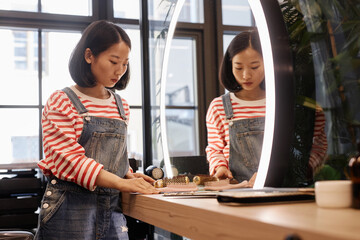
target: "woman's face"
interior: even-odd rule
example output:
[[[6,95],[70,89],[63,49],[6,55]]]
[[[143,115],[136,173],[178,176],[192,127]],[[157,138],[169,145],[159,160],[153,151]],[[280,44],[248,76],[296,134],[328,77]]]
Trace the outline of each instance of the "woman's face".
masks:
[[[235,78],[238,83],[242,86],[243,90],[248,91],[256,91],[261,89],[260,86],[261,82],[263,81],[265,77],[263,59],[261,55],[255,50],[249,47],[235,55],[232,60],[232,71]]]
[[[126,44],[125,42],[121,42],[113,45],[105,51],[100,53],[97,57],[92,55],[86,60],[90,59],[91,69],[93,75],[94,75],[97,85],[101,85],[108,88],[114,87],[116,83],[117,83],[127,70],[129,59],[130,48]]]

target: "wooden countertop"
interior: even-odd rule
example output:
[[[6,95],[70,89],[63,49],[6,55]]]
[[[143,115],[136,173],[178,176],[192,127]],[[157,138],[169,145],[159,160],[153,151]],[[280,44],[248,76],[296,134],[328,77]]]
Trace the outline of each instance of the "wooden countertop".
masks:
[[[300,203],[275,204],[244,206],[228,206],[218,203],[215,198],[196,198],[165,197],[161,194],[155,195],[123,194],[123,208],[124,214],[174,233],[193,239],[218,239],[284,239],[291,234],[296,234],[300,236],[302,240],[313,239],[320,240],[324,239],[329,240],[336,239],[340,240],[353,239],[360,239],[360,210],[348,208],[344,209],[327,209],[317,207],[316,202]]]

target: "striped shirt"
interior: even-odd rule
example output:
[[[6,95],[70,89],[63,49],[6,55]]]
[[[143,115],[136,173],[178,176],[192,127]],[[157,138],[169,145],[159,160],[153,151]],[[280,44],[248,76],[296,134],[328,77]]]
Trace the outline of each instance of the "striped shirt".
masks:
[[[209,162],[210,174],[214,174],[217,167],[224,166],[228,167],[229,159],[229,151],[230,147],[229,136],[229,125],[226,119],[222,99],[221,97],[216,97],[211,103],[208,109],[206,120],[208,135],[208,143],[206,150],[207,158]],[[323,111],[316,111],[315,125],[313,139],[313,144],[310,155],[309,165],[314,171],[324,163],[327,147],[327,141],[325,133],[325,117]],[[246,119],[260,117],[265,117],[266,104],[266,100],[264,99],[253,101],[247,101],[237,98],[234,93],[230,93],[233,111],[233,120]]]
[[[42,118],[43,144],[44,148],[45,158],[38,163],[39,168],[43,171],[44,175],[48,176],[53,175],[60,179],[73,182],[92,191],[96,188],[95,183],[97,177],[103,165],[90,158],[85,156],[85,150],[78,142],[83,129],[83,118],[79,114],[68,97],[64,92],[60,90],[53,93],[48,100],[44,108]],[[99,99],[88,96],[82,93],[73,86],[71,87],[87,110],[90,116],[103,117],[105,118],[120,119],[120,117],[114,96],[107,99]],[[129,119],[129,104],[122,98],[124,109],[127,119]]]
[[[313,137],[313,142],[312,147],[310,152],[309,167],[311,168],[313,173],[315,173],[323,164],[326,159],[327,147],[328,147],[326,134],[325,133],[325,115],[322,109],[316,109],[315,120],[314,132]]]
[[[214,174],[217,167],[224,166],[228,167],[229,155],[229,149],[230,145],[229,140],[229,124],[226,118],[222,100],[222,96],[216,98],[212,101],[210,105],[206,116],[208,146],[206,148],[206,152],[209,163],[210,170],[210,174]],[[265,117],[265,99],[258,100],[254,101],[250,101],[242,100],[236,97],[234,93],[230,93],[233,111],[233,120],[237,120],[261,117]]]

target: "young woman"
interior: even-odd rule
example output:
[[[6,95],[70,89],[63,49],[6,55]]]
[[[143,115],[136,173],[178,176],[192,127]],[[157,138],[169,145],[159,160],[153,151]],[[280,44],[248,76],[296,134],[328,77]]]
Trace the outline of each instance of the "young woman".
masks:
[[[42,123],[45,158],[38,163],[39,167],[49,179],[41,205],[38,230],[35,239],[128,239],[126,222],[121,209],[121,192],[137,192],[146,194],[159,193],[151,184],[154,180],[140,173],[133,173],[129,166],[126,148],[127,127],[129,116],[129,107],[126,101],[109,89],[124,89],[129,81],[129,55],[131,47],[131,41],[123,29],[112,23],[104,21],[98,21],[89,25],[85,30],[70,59],[69,66],[70,74],[76,84],[53,93],[47,102],[43,111]]]
[[[222,96],[215,98],[211,103],[208,110],[206,119],[208,134],[208,144],[206,151],[210,169],[210,174],[222,178],[234,178],[238,181],[249,181],[251,187],[255,180],[260,158],[263,142],[263,138],[265,115],[265,83],[264,66],[260,42],[257,31],[239,33],[231,42],[224,56],[221,64],[219,77],[221,84],[230,92]],[[315,113],[315,122],[313,138],[313,142],[307,167],[313,174],[322,165],[325,160],[327,145],[326,135],[324,130],[325,126],[325,119],[323,111],[317,109]]]
[[[219,77],[222,85],[230,92],[222,96],[215,98],[210,105],[206,116],[208,135],[208,145],[206,150],[210,168],[210,174],[220,178],[234,178],[240,182],[251,179],[257,171],[262,146],[265,116],[265,93],[264,80],[265,74],[260,42],[256,31],[250,32],[242,32],[235,37],[230,44],[224,56],[221,64]]]

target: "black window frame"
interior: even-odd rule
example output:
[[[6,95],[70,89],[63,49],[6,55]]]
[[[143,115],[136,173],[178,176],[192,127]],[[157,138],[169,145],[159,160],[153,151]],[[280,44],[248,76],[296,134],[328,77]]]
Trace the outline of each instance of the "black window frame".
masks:
[[[149,57],[149,46],[148,37],[149,33],[148,12],[147,0],[139,0],[140,4],[140,19],[135,19],[115,18],[113,15],[113,0],[92,0],[92,16],[80,16],[57,14],[41,13],[40,0],[38,2],[38,12],[28,12],[0,10],[0,27],[37,29],[38,33],[38,58],[39,100],[38,105],[0,105],[0,108],[29,108],[38,109],[39,113],[39,153],[40,159],[43,158],[41,120],[42,108],[43,110],[42,93],[42,29],[49,30],[57,30],[82,31],[92,22],[98,20],[103,19],[111,21],[127,28],[140,29],[141,46],[142,76],[142,106],[138,105],[130,106],[131,108],[142,109],[143,121],[143,169],[152,164],[151,126],[150,85],[149,67],[147,64]],[[232,26],[222,25],[222,5],[221,0],[204,0],[204,22],[200,23],[178,22],[176,27],[175,36],[188,36],[195,37],[196,41],[197,69],[197,91],[199,139],[200,155],[204,155],[207,142],[207,137],[205,119],[207,109],[212,99],[222,94],[224,90],[219,83],[218,78],[218,72],[219,66],[223,52],[223,33],[237,33],[244,30],[247,30],[252,27]]]

